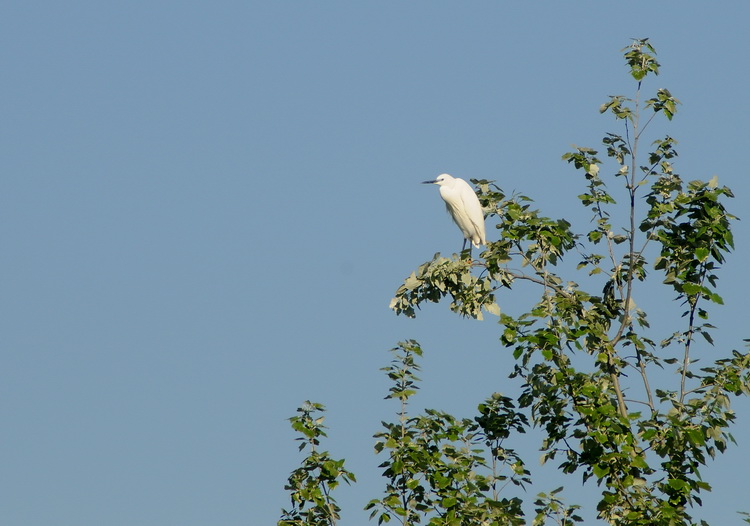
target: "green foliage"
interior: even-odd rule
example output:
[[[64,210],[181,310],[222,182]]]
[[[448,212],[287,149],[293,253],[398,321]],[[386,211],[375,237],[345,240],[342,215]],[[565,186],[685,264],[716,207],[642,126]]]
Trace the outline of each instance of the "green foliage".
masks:
[[[502,344],[511,349],[517,363],[511,376],[524,384],[518,407],[529,411],[532,424],[544,430],[542,461],[556,460],[561,471],[600,485],[602,495],[597,505],[599,517],[612,524],[694,524],[690,509],[701,505],[700,493],[711,490],[699,469],[733,440],[728,430],[735,417],[730,407],[730,395],[750,395],[750,354],[735,351],[702,369],[695,368],[696,357],[713,344],[710,306],[724,303],[717,291],[719,268],[733,247],[731,224],[736,218],[725,209],[725,199],[734,197],[730,189],[719,185],[717,180],[684,182],[673,166],[677,154],[675,139],[668,135],[653,141],[647,154],[639,154],[648,126],[659,113],[671,122],[680,102],[663,88],[642,103],[641,84],[660,71],[653,46],[644,38],[623,49],[625,61],[635,82],[634,96],[612,96],[599,109],[614,116],[623,132],[604,134],[602,157],[595,148],[577,147],[562,158],[582,174],[586,187],[579,200],[592,214],[590,229],[577,234],[567,221],[548,219],[532,208],[528,197],[507,198],[501,188],[487,180],[474,181],[488,219],[496,222],[499,240],[490,242],[478,261],[436,258],[422,266],[397,290],[391,306],[396,313],[413,317],[423,301],[435,302],[450,294],[452,311],[481,320],[481,309],[498,314],[504,300],[519,308],[519,300],[510,298],[512,284],[524,280],[538,286],[538,296],[517,315],[499,314]],[[652,329],[645,310],[634,299],[655,290],[659,280],[683,307],[681,326]],[[575,519],[573,509],[565,508],[553,493],[539,498],[536,522],[549,519],[563,525]],[[560,262],[565,257],[576,257],[582,277],[564,276]],[[625,222],[616,223],[612,218],[625,216]]]
[[[301,435],[297,439],[300,443],[299,448],[300,452],[309,446],[310,451],[300,467],[292,472],[284,489],[290,491],[292,509],[282,511],[282,516],[277,526],[334,526],[339,518],[340,509],[330,493],[343,481],[349,484],[356,481],[354,474],[344,469],[344,460],[333,460],[326,451],[319,451],[320,439],[326,436],[323,416],[316,416],[326,411],[322,404],[307,401],[303,406],[296,410],[300,415],[289,419],[294,430]]]
[[[414,307],[426,300],[437,303],[444,297],[449,295],[452,300],[449,308],[454,312],[479,319],[483,319],[482,308],[490,312],[499,313],[492,291],[492,283],[489,277],[476,277],[471,274],[472,262],[454,254],[452,259],[445,258],[436,253],[431,261],[425,263],[408,277],[398,291],[390,306],[399,313],[403,313],[410,317],[415,317]]]
[[[411,416],[406,410],[408,400],[416,394],[418,378],[413,374],[420,369],[415,359],[422,356],[422,350],[417,342],[410,340],[391,350],[394,356],[390,366],[384,369],[393,384],[386,398],[399,400],[401,404],[397,422],[382,422],[383,430],[376,434],[375,452],[389,456],[380,466],[387,481],[385,495],[368,503],[365,509],[371,510],[371,518],[377,517],[379,525],[395,519],[406,525],[425,523],[435,526],[487,524],[491,525],[524,524],[520,498],[500,496],[506,485],[522,487],[530,482],[529,474],[520,458],[513,449],[505,447],[504,442],[513,432],[524,432],[528,424],[525,415],[517,411],[512,400],[496,393],[478,406],[479,417],[460,419],[441,411],[429,409],[421,415]]]
[[[576,522],[583,522],[583,519],[575,512],[581,507],[577,505],[566,506],[557,496],[564,488],[560,487],[552,491],[548,494],[544,493],[540,493],[535,503],[535,510],[537,514],[532,523],[533,526],[546,524],[550,520],[560,526],[569,526]]]
[[[580,174],[585,186],[578,198],[591,215],[590,224],[576,232],[568,221],[544,216],[525,195],[507,196],[493,181],[475,180],[481,205],[498,232],[478,259],[437,254],[416,269],[397,290],[390,306],[398,314],[413,318],[424,302],[437,303],[449,297],[451,312],[481,320],[485,311],[499,317],[501,345],[509,349],[516,362],[510,378],[521,382],[521,393],[517,401],[495,393],[479,405],[476,418],[459,418],[434,409],[415,416],[406,409],[418,390],[420,345],[412,340],[400,343],[385,371],[392,384],[387,398],[400,401],[397,422],[383,422],[374,451],[387,457],[380,466],[386,481],[385,494],[365,506],[380,525],[394,519],[405,525],[491,525],[526,524],[520,490],[532,482],[524,461],[507,443],[533,426],[541,432],[541,461],[598,488],[597,516],[609,524],[655,526],[707,524],[692,518],[710,484],[701,477],[701,468],[734,442],[729,429],[735,419],[730,397],[750,395],[750,352],[713,350],[712,309],[724,303],[718,292],[719,270],[734,245],[731,228],[734,217],[724,206],[733,193],[715,178],[685,182],[675,169],[677,140],[668,135],[651,140],[647,153],[644,133],[659,114],[672,122],[680,102],[663,87],[644,100],[641,85],[660,70],[655,51],[647,39],[639,39],[623,50],[625,62],[635,83],[632,96],[612,95],[599,109],[613,116],[619,129],[602,136],[602,148],[576,147],[562,158]],[[339,513],[329,493],[338,479],[355,480],[342,466],[323,454],[310,459],[289,478],[294,508],[285,524],[333,524]],[[558,488],[535,499],[533,525],[580,523],[579,506],[564,504]],[[660,286],[682,316],[653,329],[642,301],[655,297]],[[323,408],[313,405],[293,425],[314,450],[322,428],[309,412]],[[512,303],[514,315],[500,311],[502,303]],[[513,287],[518,283],[527,284],[521,297]],[[566,258],[578,266],[562,265]]]
[[[630,46],[621,50],[627,52],[623,55],[627,64],[630,68],[630,72],[634,79],[640,82],[645,77],[651,73],[658,75],[660,66],[655,58],[656,52],[653,46],[648,42],[648,38],[643,39],[634,39]]]

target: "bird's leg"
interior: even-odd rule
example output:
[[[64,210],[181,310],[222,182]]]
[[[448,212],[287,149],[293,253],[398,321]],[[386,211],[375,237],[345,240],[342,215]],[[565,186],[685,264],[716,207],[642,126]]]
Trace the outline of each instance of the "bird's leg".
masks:
[[[466,251],[466,247],[468,239],[464,238],[463,244],[462,246],[461,255],[463,256]],[[472,247],[472,245],[469,241],[468,255],[468,259],[471,259]]]

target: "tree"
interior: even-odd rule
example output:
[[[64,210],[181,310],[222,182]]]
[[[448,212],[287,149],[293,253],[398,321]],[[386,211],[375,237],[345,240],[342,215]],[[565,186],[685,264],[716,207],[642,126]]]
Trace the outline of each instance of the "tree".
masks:
[[[478,417],[462,420],[434,410],[413,418],[406,413],[406,403],[414,393],[421,347],[415,342],[403,342],[387,375],[395,382],[389,397],[401,400],[400,420],[377,434],[377,450],[390,455],[382,465],[387,482],[386,495],[367,504],[381,523],[396,517],[404,524],[523,524],[520,497],[501,498],[498,484],[508,482],[521,487],[529,482],[529,474],[515,451],[502,449],[503,440],[532,426],[542,431],[543,461],[556,461],[561,472],[599,485],[598,517],[611,524],[644,525],[695,524],[692,513],[709,487],[699,470],[733,441],[729,428],[735,418],[730,406],[730,395],[750,395],[750,353],[730,352],[699,369],[695,362],[713,344],[710,306],[723,303],[717,292],[719,268],[733,247],[731,224],[735,218],[723,205],[733,193],[714,179],[684,182],[675,170],[676,142],[669,134],[655,139],[646,154],[646,131],[657,116],[672,120],[680,103],[667,89],[658,89],[650,99],[641,94],[644,81],[660,73],[655,50],[647,39],[639,39],[622,51],[635,87],[633,97],[611,96],[599,110],[614,117],[622,131],[603,135],[603,155],[589,147],[577,147],[562,157],[584,177],[585,189],[578,199],[593,214],[590,228],[579,234],[567,220],[544,217],[523,194],[508,197],[500,187],[488,180],[474,180],[485,214],[499,230],[477,261],[466,252],[447,258],[438,254],[415,270],[398,289],[390,307],[398,314],[414,317],[421,304],[450,298],[449,308],[459,315],[481,319],[484,311],[499,316],[502,344],[512,351],[516,364],[510,377],[522,383],[522,395],[515,401],[496,394],[480,404]],[[654,291],[660,282],[682,308],[678,326],[650,328],[645,306],[635,304],[645,290]],[[579,520],[575,506],[564,506],[556,490],[538,497],[534,525],[550,520],[563,525]],[[500,311],[518,282],[531,283],[538,296],[517,315]],[[616,211],[624,212],[625,224],[615,224]],[[510,473],[501,475],[498,466],[508,466]],[[524,299],[513,296],[514,306]]]

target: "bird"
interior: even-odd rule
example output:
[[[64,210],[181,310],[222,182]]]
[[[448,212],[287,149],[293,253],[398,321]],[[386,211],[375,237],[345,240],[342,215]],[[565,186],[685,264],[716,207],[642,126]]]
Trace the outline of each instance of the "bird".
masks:
[[[462,253],[466,246],[468,240],[476,248],[486,244],[484,215],[477,195],[471,186],[464,180],[444,173],[440,175],[435,179],[430,181],[423,181],[422,184],[435,184],[439,186],[441,196],[451,217],[463,234],[464,238]]]

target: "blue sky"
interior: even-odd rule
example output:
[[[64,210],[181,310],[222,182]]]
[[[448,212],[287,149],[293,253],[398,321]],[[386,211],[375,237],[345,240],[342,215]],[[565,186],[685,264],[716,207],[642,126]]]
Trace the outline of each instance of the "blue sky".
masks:
[[[720,7],[702,2],[331,2],[10,2],[0,8],[1,108],[0,275],[0,417],[3,423],[0,522],[10,525],[127,526],[273,524],[288,501],[282,485],[299,460],[287,419],[306,398],[327,404],[331,453],[358,475],[360,483],[339,493],[346,524],[366,524],[365,503],[382,489],[371,437],[396,408],[382,399],[389,387],[378,369],[389,361],[386,350],[405,337],[420,340],[426,352],[419,404],[468,416],[492,391],[517,392],[507,375],[514,360],[498,343],[499,325],[455,318],[444,305],[426,307],[414,321],[395,317],[386,306],[402,279],[436,252],[452,253],[461,242],[434,189],[417,184],[444,171],[465,178],[496,179],[504,189],[529,194],[546,215],[565,217],[584,227],[589,214],[575,202],[582,183],[560,157],[574,144],[596,146],[604,131],[618,131],[614,122],[596,111],[607,95],[631,91],[619,50],[633,37],[651,37],[664,71],[648,88],[668,87],[684,104],[667,131],[680,141],[677,169],[685,179],[718,177],[738,195],[730,207],[742,218],[750,198],[747,170],[748,5],[738,2]],[[734,434],[740,445],[703,472],[715,488],[697,515],[716,524],[740,523],[735,510],[746,509],[750,405],[743,400]],[[735,226],[736,249],[722,273],[725,306],[715,312],[717,352],[740,347],[747,333],[747,222]],[[587,494],[577,479],[565,482],[568,500]]]

